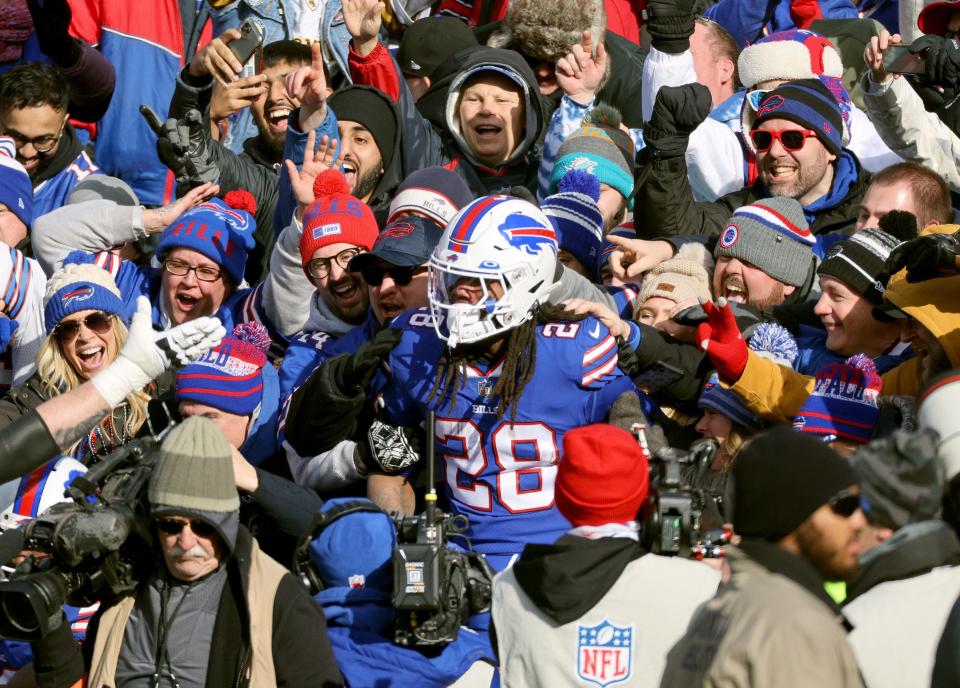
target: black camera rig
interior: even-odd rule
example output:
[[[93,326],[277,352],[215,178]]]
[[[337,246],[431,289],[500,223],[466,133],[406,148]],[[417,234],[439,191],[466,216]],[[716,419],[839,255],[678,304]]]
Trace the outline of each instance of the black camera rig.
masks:
[[[38,517],[0,535],[0,548],[4,562],[23,550],[50,555],[45,557],[26,556],[8,580],[0,581],[0,637],[22,640],[38,640],[60,624],[64,602],[80,606],[132,592],[156,562],[151,534],[147,490],[151,473],[158,458],[157,440],[150,438],[131,442],[116,450],[71,482],[65,493],[72,501],[56,504]]]

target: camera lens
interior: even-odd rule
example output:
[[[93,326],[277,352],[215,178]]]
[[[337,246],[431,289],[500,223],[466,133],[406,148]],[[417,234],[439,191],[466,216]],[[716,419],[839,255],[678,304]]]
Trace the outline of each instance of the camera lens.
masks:
[[[33,634],[39,630],[40,624],[34,609],[27,594],[12,591],[3,594],[0,603],[4,616],[12,627],[21,632],[28,634]]]

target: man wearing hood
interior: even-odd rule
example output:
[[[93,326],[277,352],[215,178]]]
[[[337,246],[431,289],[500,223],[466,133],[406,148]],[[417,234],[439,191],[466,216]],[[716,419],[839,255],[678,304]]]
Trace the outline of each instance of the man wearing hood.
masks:
[[[353,38],[350,51],[350,68],[353,82],[377,87],[397,103],[401,116],[404,174],[433,165],[445,165],[461,174],[475,194],[483,195],[514,186],[524,186],[535,192],[539,151],[535,146],[543,134],[546,122],[536,77],[521,55],[511,50],[483,48],[472,51],[463,62],[462,70],[451,82],[445,108],[445,128],[436,128],[417,111],[413,98],[397,64],[377,38],[380,25],[379,3],[359,10],[344,7],[344,20]]]
[[[236,685],[342,686],[322,613],[295,578],[264,553],[239,521],[239,501],[234,484],[230,447],[222,433],[207,419],[190,418],[174,429],[163,443],[148,491],[158,556],[161,562],[133,594],[102,604],[86,636],[92,651],[85,660],[65,623],[33,646],[38,684],[50,686],[72,686],[85,675],[90,685],[128,685],[160,680],[186,685]]]
[[[529,687],[567,685],[590,680],[600,685],[615,684],[657,686],[671,645],[679,640],[698,605],[714,596],[720,581],[720,573],[699,562],[649,553],[640,542],[639,512],[647,497],[649,478],[648,458],[632,434],[608,424],[594,424],[570,430],[563,439],[564,455],[557,472],[555,491],[556,505],[573,528],[553,544],[528,544],[516,564],[495,577],[492,603],[493,627],[504,685]]]

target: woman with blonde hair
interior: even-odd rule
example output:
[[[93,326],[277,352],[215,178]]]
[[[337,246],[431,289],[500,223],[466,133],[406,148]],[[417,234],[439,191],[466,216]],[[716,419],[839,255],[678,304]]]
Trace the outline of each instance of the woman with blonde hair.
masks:
[[[0,402],[0,429],[46,400],[76,388],[115,360],[126,339],[131,310],[110,273],[91,263],[68,263],[48,280],[44,301],[44,318],[48,335],[41,344],[37,356],[37,371],[21,386],[10,391]],[[149,398],[143,391],[131,394],[75,445],[70,453],[85,463],[106,455],[135,436],[146,419],[146,406]]]

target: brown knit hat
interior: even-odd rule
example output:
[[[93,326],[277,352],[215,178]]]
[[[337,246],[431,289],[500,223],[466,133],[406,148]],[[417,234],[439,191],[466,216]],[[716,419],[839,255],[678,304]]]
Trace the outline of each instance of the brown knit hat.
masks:
[[[512,0],[501,27],[491,35],[487,42],[489,47],[514,49],[527,57],[554,62],[567,54],[573,45],[580,43],[583,31],[590,30],[594,43],[602,42],[606,28],[606,15],[603,0]]]
[[[637,303],[641,305],[650,297],[662,297],[680,305],[686,304],[695,305],[700,297],[711,298],[711,277],[714,266],[713,259],[704,247],[696,242],[682,245],[674,257],[659,264],[649,271],[643,281]]]

